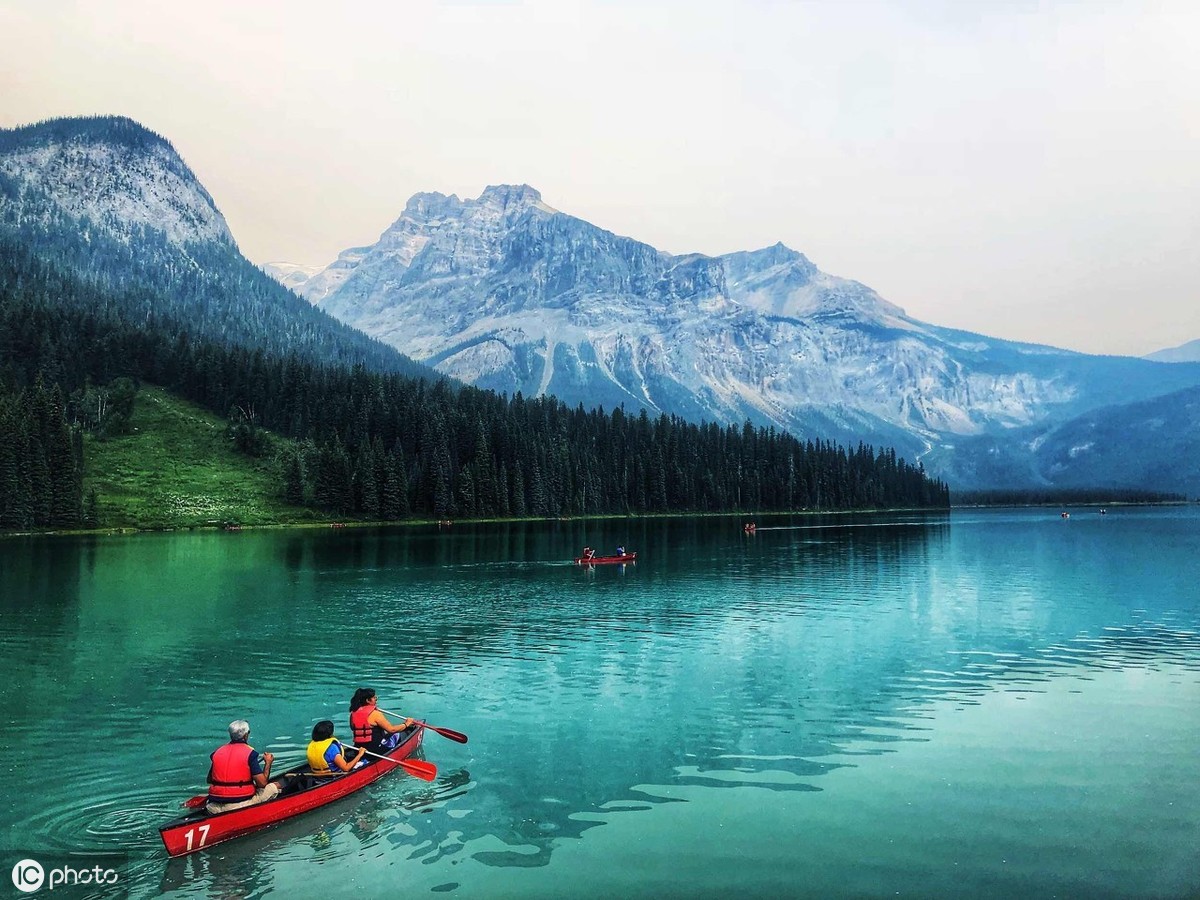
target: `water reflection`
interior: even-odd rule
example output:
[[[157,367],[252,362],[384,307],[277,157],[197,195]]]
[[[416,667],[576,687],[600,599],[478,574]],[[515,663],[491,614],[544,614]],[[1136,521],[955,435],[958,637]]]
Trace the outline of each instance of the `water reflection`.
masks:
[[[0,709],[13,711],[14,721],[27,721],[48,704],[59,702],[55,682],[76,664],[71,648],[80,638],[80,579],[95,572],[96,538],[53,540],[18,538],[0,541],[0,652],[9,667],[21,670],[22,677],[0,679]]]
[[[614,810],[645,811],[680,801],[653,785],[726,792],[749,786],[782,796],[816,795],[838,773],[939,738],[934,709],[975,707],[998,693],[1029,697],[1063,675],[1171,667],[1200,672],[1200,617],[1193,600],[1200,567],[1194,515],[1107,516],[1102,528],[1081,517],[1065,528],[1028,513],[960,516],[761,518],[752,536],[734,519],[603,520],[417,529],[339,530],[150,536],[77,542],[0,542],[3,641],[15,674],[0,695],[9,722],[50,715],[48,727],[82,729],[113,753],[102,769],[69,772],[48,787],[18,771],[11,804],[25,831],[3,848],[131,846],[147,860],[137,883],[158,882],[161,854],[154,829],[203,778],[206,759],[229,719],[245,715],[266,747],[299,753],[316,718],[344,721],[349,693],[360,682],[377,688],[384,706],[470,733],[466,748],[429,734],[425,751],[442,769],[433,787],[399,777],[329,810],[168,868],[162,889],[260,895],[292,867],[381,856],[437,870],[465,859],[496,868],[549,867],[557,850],[605,822]],[[638,550],[636,566],[577,568],[570,562],[583,545]],[[428,889],[451,890],[458,881],[441,878]]]

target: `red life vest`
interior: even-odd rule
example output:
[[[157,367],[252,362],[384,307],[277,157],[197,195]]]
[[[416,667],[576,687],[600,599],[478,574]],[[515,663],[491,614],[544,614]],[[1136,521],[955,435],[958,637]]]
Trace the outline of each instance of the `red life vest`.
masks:
[[[368,746],[376,742],[376,731],[383,731],[376,726],[369,724],[368,720],[375,710],[375,706],[369,704],[361,706],[350,714],[350,724],[353,736],[353,740],[356,746]]]
[[[209,796],[224,802],[243,800],[252,798],[256,791],[249,763],[253,748],[245,742],[231,742],[213,751],[210,778]]]

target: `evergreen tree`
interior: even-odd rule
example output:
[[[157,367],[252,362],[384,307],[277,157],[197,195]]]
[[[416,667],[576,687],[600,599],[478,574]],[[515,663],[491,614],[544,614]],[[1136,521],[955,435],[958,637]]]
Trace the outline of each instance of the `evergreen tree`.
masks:
[[[354,479],[355,511],[367,518],[377,520],[380,516],[379,488],[377,483],[374,456],[370,443],[365,442],[360,445],[356,461]]]
[[[528,489],[529,505],[529,511],[533,516],[543,517],[547,515],[547,502],[546,489],[543,481],[541,468],[536,457],[531,460]]]
[[[317,452],[314,480],[314,501],[319,507],[338,513],[349,513],[353,506],[353,471],[348,454],[339,440],[335,439],[332,443],[319,448]]]
[[[389,454],[386,459],[383,484],[381,490],[381,515],[386,520],[396,520],[402,518],[406,512],[405,493],[401,488],[402,466],[397,464],[396,454]]]
[[[300,454],[293,449],[284,450],[281,459],[284,485],[283,498],[286,503],[297,506],[302,506],[305,501],[305,483],[303,467]]]
[[[511,514],[511,498],[509,484],[509,475],[506,463],[501,463],[496,482],[497,490],[497,506],[496,511],[499,516],[508,518]]]
[[[26,469],[28,473],[30,500],[32,508],[32,525],[39,527],[46,527],[52,524],[53,496],[52,476],[46,449],[46,435],[48,420],[47,400],[44,383],[39,375],[32,391],[23,395],[26,401],[23,413],[25,420],[24,428],[27,438],[25,449],[27,454]]]
[[[18,417],[15,407],[15,398],[6,397],[0,392],[0,435],[5,436],[0,442],[0,528],[11,529],[28,527],[31,523],[32,516],[27,469],[28,455],[25,429]]]
[[[94,487],[88,491],[83,507],[83,516],[82,523],[85,528],[99,528],[98,501],[97,493]]]
[[[471,467],[463,467],[459,474],[458,487],[457,507],[460,514],[467,516],[475,516],[478,512],[475,482]]]
[[[450,463],[448,448],[441,445],[435,452],[431,464],[432,492],[432,512],[441,520],[454,512]]]
[[[512,468],[511,503],[510,507],[512,515],[521,518],[527,515],[527,506],[525,482],[521,465],[518,461]]]

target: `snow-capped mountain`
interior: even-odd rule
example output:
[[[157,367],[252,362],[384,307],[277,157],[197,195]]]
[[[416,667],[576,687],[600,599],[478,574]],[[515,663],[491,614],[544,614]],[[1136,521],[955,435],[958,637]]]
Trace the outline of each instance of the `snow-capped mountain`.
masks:
[[[1041,432],[1091,409],[1158,396],[1200,383],[1200,366],[1168,367],[1130,358],[1094,357],[1048,347],[1002,341],[919,322],[860,283],[824,273],[802,254],[779,244],[761,250],[716,256],[672,255],[552,209],[530,186],[489,186],[478,199],[419,193],[373,246],[347,249],[334,263],[300,283],[296,289],[318,307],[460,380],[500,391],[555,395],[567,402],[673,413],[695,420],[772,425],[806,436],[892,444],[910,456],[927,456],[955,484],[980,484],[976,462],[958,458],[952,448],[967,437],[990,436],[1002,441],[1005,454],[1026,455]]]
[[[266,262],[261,267],[264,272],[277,280],[285,286],[294,290],[298,288],[314,275],[324,270],[322,266],[301,265],[282,262]]]

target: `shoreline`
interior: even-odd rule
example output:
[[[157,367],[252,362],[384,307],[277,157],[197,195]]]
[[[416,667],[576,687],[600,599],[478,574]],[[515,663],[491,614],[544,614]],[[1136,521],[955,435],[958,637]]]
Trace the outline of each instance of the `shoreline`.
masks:
[[[224,524],[168,525],[143,527],[129,526],[110,526],[92,529],[76,528],[64,529],[58,528],[0,531],[0,540],[28,537],[106,536],[176,532],[317,529],[404,528],[430,526],[448,528],[459,525],[550,522],[597,521],[621,519],[704,518],[755,518],[762,517],[907,513],[950,513],[957,510],[1000,509],[1075,509],[1189,506],[1200,502],[1195,500],[1167,500],[1139,502],[1125,501],[1112,502],[1042,503],[953,504],[949,507],[907,507],[834,510],[804,510],[757,512],[714,512],[616,513],[559,517],[503,517],[467,518],[448,520],[424,519],[363,521],[353,520],[336,520],[250,524],[236,524],[234,528]]]
[[[447,520],[419,519],[366,521],[354,520],[337,520],[251,524],[236,524],[235,528],[222,524],[169,525],[140,527],[130,526],[109,526],[97,528],[55,528],[0,531],[0,539],[26,537],[108,536],[176,532],[203,532],[298,529],[347,529],[434,526],[449,528],[459,525],[594,521],[625,519],[702,518],[753,518],[760,517],[908,513],[949,513],[954,507],[897,507],[838,510],[807,510],[756,512],[711,512],[615,513],[558,517],[502,517],[464,518]]]

